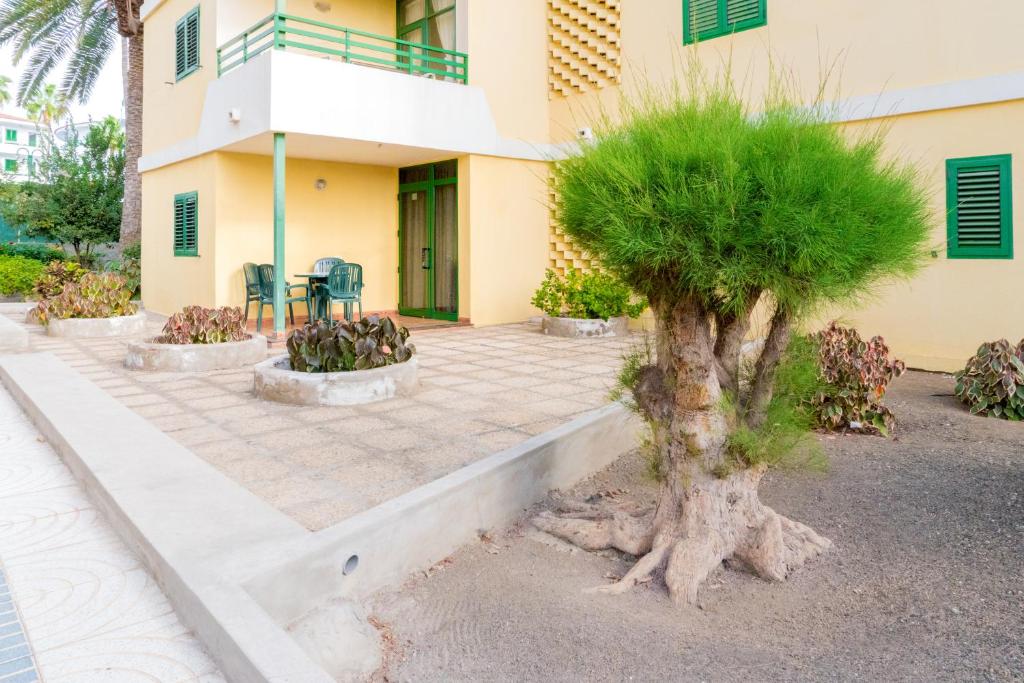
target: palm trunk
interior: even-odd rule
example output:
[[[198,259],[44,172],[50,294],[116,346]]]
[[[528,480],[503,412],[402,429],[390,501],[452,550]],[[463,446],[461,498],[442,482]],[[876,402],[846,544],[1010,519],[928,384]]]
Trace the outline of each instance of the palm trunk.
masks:
[[[765,470],[763,466],[734,468],[728,454],[728,437],[736,417],[724,410],[711,317],[697,300],[684,300],[668,306],[655,306],[658,328],[657,364],[644,369],[634,390],[636,402],[652,426],[664,478],[654,514],[619,512],[603,515],[592,506],[563,517],[544,513],[533,521],[541,529],[587,548],[611,547],[642,556],[621,581],[600,590],[621,593],[662,569],[670,594],[677,603],[695,604],[701,583],[726,559],[736,559],[767,580],[782,581],[790,571],[827,549],[832,543],[806,526],[783,517],[759,501],[758,486]],[[766,378],[774,371],[774,364],[763,372]]]
[[[141,27],[135,35],[128,37],[126,42],[127,56],[127,67],[124,85],[125,107],[126,111],[125,122],[126,141],[125,148],[124,194],[120,240],[122,246],[138,241],[141,236],[141,178],[138,167],[142,149],[143,101],[143,58],[144,36]]]

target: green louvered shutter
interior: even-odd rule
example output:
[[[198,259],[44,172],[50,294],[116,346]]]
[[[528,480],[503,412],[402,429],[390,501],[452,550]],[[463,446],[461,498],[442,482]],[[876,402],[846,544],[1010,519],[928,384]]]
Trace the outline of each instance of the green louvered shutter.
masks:
[[[196,191],[177,195],[174,199],[174,256],[198,256],[198,197]]]
[[[1012,258],[1012,224],[1011,154],[947,160],[947,255],[951,258]]]
[[[764,25],[766,21],[766,0],[683,0],[684,27],[684,43],[688,44]]]
[[[175,29],[175,57],[176,79],[179,80],[197,70],[199,66],[200,42],[200,14],[199,7],[195,7],[184,17],[177,22]]]

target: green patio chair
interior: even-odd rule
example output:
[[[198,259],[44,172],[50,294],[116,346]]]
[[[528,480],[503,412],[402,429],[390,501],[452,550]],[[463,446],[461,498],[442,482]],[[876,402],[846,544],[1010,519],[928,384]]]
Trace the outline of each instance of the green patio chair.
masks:
[[[320,287],[319,295],[325,303],[330,321],[330,325],[334,324],[332,304],[338,302],[344,303],[344,315],[347,320],[352,320],[352,304],[358,304],[359,310],[359,317],[362,318],[361,292],[363,285],[362,266],[354,263],[341,263],[333,266],[328,275],[327,284]]]
[[[314,265],[312,273],[328,275],[334,265],[345,263],[345,261],[338,257],[325,257],[317,260]]]
[[[274,266],[270,264],[260,264],[258,268],[258,280],[260,293],[256,327],[258,332],[262,330],[262,324],[263,306],[270,305],[273,309],[274,301]],[[312,320],[312,313],[309,288],[307,284],[292,285],[285,281],[285,302],[288,306],[292,326],[295,322],[293,304],[301,302],[305,303],[307,307],[307,314]],[[294,289],[301,289],[305,293],[301,296],[291,296],[290,292]]]
[[[249,308],[250,302],[260,302],[260,296],[258,266],[254,263],[248,262],[243,264],[243,271],[245,282],[245,289],[246,295],[244,315],[244,321],[247,322],[249,313]]]

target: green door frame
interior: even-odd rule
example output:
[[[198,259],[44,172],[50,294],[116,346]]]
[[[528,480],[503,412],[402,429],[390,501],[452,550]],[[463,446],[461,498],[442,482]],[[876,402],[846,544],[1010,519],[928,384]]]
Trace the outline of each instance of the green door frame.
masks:
[[[456,10],[457,1],[449,7],[437,12],[431,12],[432,4],[427,0],[424,4],[424,17],[405,25],[401,24],[401,17],[400,12],[396,9],[396,37],[400,40],[408,40],[406,37],[409,33],[416,30],[420,30],[420,36],[418,40],[411,42],[416,42],[427,45],[430,45],[429,26],[430,19],[445,14],[449,12],[453,13],[453,17],[457,17]],[[398,4],[398,0],[396,0],[396,8]],[[457,23],[456,25],[456,35],[457,33]]]
[[[455,291],[456,311],[436,311],[436,282],[437,274],[435,256],[436,252],[435,211],[435,191],[438,186],[454,185],[456,189],[456,203],[458,199],[458,177],[441,179],[435,179],[435,164],[425,164],[414,168],[428,168],[429,176],[427,180],[399,185],[398,201],[399,223],[399,314],[443,320],[457,321],[459,316],[459,280],[458,247],[458,216],[457,212],[455,227],[456,257],[455,280],[452,284]],[[424,192],[427,202],[426,216],[427,228],[426,242],[429,246],[429,268],[423,269],[421,263],[406,265],[404,244],[405,236],[402,196],[411,192]],[[406,306],[402,300],[403,282],[408,267],[411,272],[426,271],[427,308],[414,308]]]

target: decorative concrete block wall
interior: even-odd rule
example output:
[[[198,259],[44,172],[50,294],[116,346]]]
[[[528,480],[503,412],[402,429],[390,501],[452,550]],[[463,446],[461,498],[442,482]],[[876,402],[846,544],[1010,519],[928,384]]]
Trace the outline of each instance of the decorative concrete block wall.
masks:
[[[563,277],[567,270],[574,270],[589,271],[598,267],[598,262],[586,252],[576,247],[561,229],[556,220],[554,210],[555,197],[552,191],[549,196],[549,204],[552,208],[549,223],[549,267]]]
[[[548,0],[549,78],[551,96],[565,96],[575,93],[583,93],[621,83],[620,26],[620,0]]]

